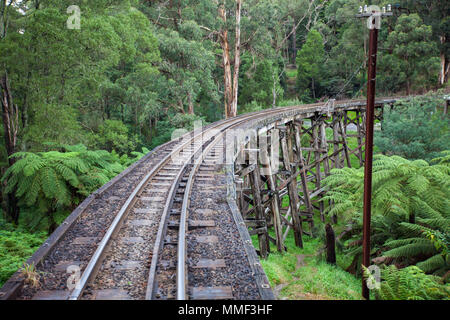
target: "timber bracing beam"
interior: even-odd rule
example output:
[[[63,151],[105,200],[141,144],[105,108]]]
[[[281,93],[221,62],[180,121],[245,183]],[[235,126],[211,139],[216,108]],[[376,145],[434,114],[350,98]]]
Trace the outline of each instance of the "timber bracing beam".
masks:
[[[318,214],[322,221],[326,221],[325,204],[322,200],[325,192],[321,181],[330,174],[333,168],[352,167],[352,157],[359,166],[364,165],[365,103],[351,103],[336,105],[334,102],[325,106],[319,106],[298,114],[289,113],[262,121],[257,128],[257,137],[247,139],[237,148],[240,161],[234,164],[236,177],[237,195],[237,203],[251,234],[257,235],[259,242],[259,255],[266,258],[270,251],[270,242],[274,243],[278,251],[281,252],[287,248],[284,243],[289,232],[293,232],[296,245],[302,247],[304,233],[313,237],[314,215]],[[375,118],[380,121],[383,119],[383,107],[385,103],[391,105],[392,101],[378,102]],[[356,138],[357,144],[352,150],[349,144],[349,138]],[[338,217],[330,217],[332,222],[336,222]],[[269,234],[269,230],[273,230],[274,237]],[[278,159],[274,156],[278,152]]]

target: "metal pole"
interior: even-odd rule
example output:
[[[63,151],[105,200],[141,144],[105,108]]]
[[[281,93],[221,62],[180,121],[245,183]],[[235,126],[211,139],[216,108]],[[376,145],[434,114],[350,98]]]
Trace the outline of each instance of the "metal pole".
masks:
[[[370,231],[371,209],[372,168],[373,150],[374,113],[375,95],[376,73],[377,47],[378,29],[374,27],[370,30],[369,49],[369,57],[368,74],[367,93],[366,116],[365,158],[364,169],[364,198],[363,221],[363,265],[367,267],[370,265]],[[363,278],[362,285],[362,295],[365,299],[369,300],[369,290]]]

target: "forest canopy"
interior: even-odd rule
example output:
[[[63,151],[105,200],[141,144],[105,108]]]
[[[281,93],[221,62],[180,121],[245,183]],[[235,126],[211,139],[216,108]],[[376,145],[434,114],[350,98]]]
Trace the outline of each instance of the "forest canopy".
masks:
[[[182,0],[174,1],[104,0],[95,1],[1,0],[0,5],[0,63],[2,76],[7,78],[1,94],[9,93],[17,110],[17,119],[8,119],[15,126],[13,151],[48,151],[47,142],[73,144],[82,143],[89,147],[127,153],[144,146],[153,147],[168,139],[175,125],[166,126],[176,115],[188,116],[189,121],[200,118],[212,122],[224,117],[230,107],[234,113],[285,104],[284,100],[313,102],[319,99],[353,97],[363,94],[366,77],[368,31],[363,20],[354,18],[361,1],[323,0],[231,1]],[[378,94],[420,93],[444,85],[448,77],[448,40],[449,26],[448,9],[442,1],[401,1],[395,15],[383,21],[380,38]],[[74,11],[67,11],[73,4],[80,9],[79,28],[67,28],[74,18]],[[293,67],[297,80],[290,84],[288,80]],[[387,1],[372,1],[381,7]],[[3,152],[3,163],[11,152]],[[115,146],[112,141],[128,141]]]

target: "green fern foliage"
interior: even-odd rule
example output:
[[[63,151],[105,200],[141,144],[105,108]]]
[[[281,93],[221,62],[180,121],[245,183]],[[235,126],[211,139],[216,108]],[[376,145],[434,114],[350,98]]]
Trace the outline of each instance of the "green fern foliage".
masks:
[[[450,190],[450,162],[448,158],[449,152],[445,152],[443,157],[433,160],[431,166],[428,162],[421,160],[409,160],[396,156],[375,155],[373,165],[372,214],[372,238],[373,258],[383,256],[400,265],[416,265],[426,272],[433,272],[441,275],[449,269],[448,247],[450,240],[450,212],[449,208]],[[332,174],[323,181],[324,186],[329,190],[323,200],[330,201],[334,204],[327,209],[329,213],[338,216],[352,226],[352,232],[347,243],[352,243],[361,238],[362,226],[362,213],[364,177],[364,169],[345,168],[332,170]],[[347,245],[347,254],[360,254],[360,252]]]
[[[19,199],[19,205],[27,207],[37,207],[41,213],[49,214],[69,208],[107,182],[124,169],[114,156],[105,150],[90,151],[83,144],[75,146],[63,146],[61,151],[54,151],[33,153],[29,152],[19,152],[12,156],[18,160],[4,174],[2,181],[6,181],[7,185],[6,192],[14,192]]]
[[[150,150],[144,147],[142,148],[142,152],[135,151],[131,152],[131,155],[134,157],[130,157],[126,154],[122,155],[120,158],[120,162],[123,166],[127,167],[139,160],[143,157],[150,152]]]
[[[375,294],[377,299],[384,300],[450,300],[450,285],[441,283],[440,278],[435,276],[427,275],[420,269],[416,266],[412,266],[401,269],[398,269],[394,266],[389,266],[381,270],[381,281],[379,287],[375,287]],[[364,276],[367,278],[371,276],[370,271],[364,267]]]

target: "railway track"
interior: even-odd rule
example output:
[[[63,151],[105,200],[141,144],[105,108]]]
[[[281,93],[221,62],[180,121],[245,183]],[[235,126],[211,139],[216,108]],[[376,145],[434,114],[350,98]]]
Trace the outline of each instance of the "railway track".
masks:
[[[161,232],[166,226],[166,222],[168,217],[176,214],[174,207],[184,186],[187,187],[189,183],[183,182],[183,175],[189,170],[189,165],[196,154],[201,153],[203,148],[207,145],[217,130],[227,128],[227,123],[235,121],[226,121],[200,132],[194,132],[192,137],[170,151],[142,180],[119,211],[83,272],[77,286],[70,294],[69,300],[88,299],[142,299],[151,297],[144,289],[147,278],[145,274],[150,260],[150,269],[154,268],[151,261],[155,260],[162,242]],[[90,283],[89,290],[85,290]]]
[[[142,181],[129,198],[115,219],[82,275],[78,287],[69,295],[71,300],[90,298],[113,299],[174,299],[173,291],[176,287],[176,299],[188,299],[187,286],[187,244],[186,237],[188,228],[205,228],[215,226],[212,220],[200,220],[188,221],[189,204],[195,176],[205,158],[212,149],[224,148],[219,143],[225,131],[241,124],[247,120],[260,118],[260,114],[225,121],[193,136],[189,141],[178,147],[162,160]],[[193,298],[207,297],[223,299],[233,299],[230,287],[203,287],[193,289],[193,293],[200,290]],[[124,241],[124,237],[116,236],[112,243],[112,250],[105,249],[112,235],[120,229],[119,224],[126,212],[130,215],[122,228],[126,232],[137,226],[144,226],[139,232],[133,232],[134,237],[129,237]],[[98,281],[94,282],[91,290],[83,295],[85,287],[96,275],[101,256],[109,256]],[[110,268],[111,264],[119,262],[119,269],[123,269],[128,276],[116,272],[118,267]],[[212,261],[212,269],[218,265],[216,260],[207,260],[205,267],[209,267],[208,262]],[[151,257],[148,277],[145,277],[145,272],[148,268],[149,257]],[[118,284],[129,289],[117,289]],[[145,296],[142,289],[147,282]],[[107,289],[108,285],[113,285],[115,289]],[[152,218],[148,219],[148,213],[152,213]],[[266,113],[276,113],[272,109]],[[137,208],[131,209],[135,203]],[[221,267],[225,267],[220,259]],[[157,220],[159,224],[156,232]],[[129,295],[130,290],[135,292]],[[224,155],[223,151],[218,153]]]
[[[169,143],[155,153],[151,159],[134,170],[139,171],[140,175],[119,181],[111,191],[105,195],[107,205],[100,207],[93,205],[87,207],[47,255],[37,270],[43,274],[44,284],[39,288],[26,288],[18,298],[25,299],[167,299],[176,298],[162,289],[172,287],[161,280],[161,271],[165,268],[162,264],[174,264],[174,260],[165,260],[157,259],[171,246],[177,250],[176,285],[176,295],[178,299],[196,297],[187,293],[187,249],[186,232],[189,228],[203,228],[212,221],[188,221],[189,198],[192,191],[196,174],[210,151],[224,147],[219,142],[225,131],[248,121],[279,112],[279,109],[222,121],[207,127],[201,132],[195,132],[183,136],[181,141]],[[224,295],[216,290],[211,296],[219,298],[233,298],[231,293]],[[123,194],[129,193],[132,184],[136,185],[123,203]],[[179,231],[179,236],[170,238],[170,231]],[[105,214],[96,215],[97,210]],[[112,208],[121,208],[118,212]],[[201,294],[208,294],[208,289]]]

